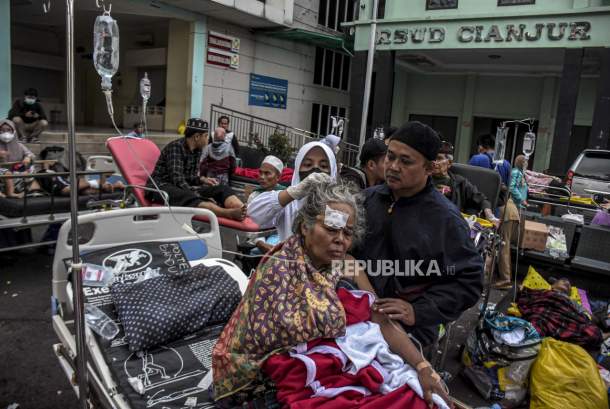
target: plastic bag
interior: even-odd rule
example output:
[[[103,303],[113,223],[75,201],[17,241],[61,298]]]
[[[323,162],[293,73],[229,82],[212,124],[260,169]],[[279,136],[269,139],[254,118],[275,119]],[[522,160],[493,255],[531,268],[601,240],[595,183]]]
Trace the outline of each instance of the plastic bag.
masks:
[[[555,340],[551,338],[545,338],[538,357],[531,370],[531,394],[530,409],[547,409],[568,408],[591,409],[608,409],[608,396],[605,386],[595,362],[583,348],[577,345]]]

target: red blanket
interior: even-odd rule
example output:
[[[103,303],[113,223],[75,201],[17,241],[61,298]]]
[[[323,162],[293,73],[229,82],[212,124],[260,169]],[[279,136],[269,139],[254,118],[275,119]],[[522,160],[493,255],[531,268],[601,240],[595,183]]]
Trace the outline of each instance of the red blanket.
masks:
[[[237,167],[234,171],[234,175],[245,177],[251,179],[257,180],[259,175],[259,169]],[[282,183],[288,182],[289,183],[292,181],[293,169],[289,168],[284,168],[280,177],[279,182]]]
[[[298,409],[338,409],[353,408],[376,409],[427,409],[425,401],[406,385],[384,395],[378,391],[384,380],[382,372],[374,365],[370,365],[353,374],[346,372],[346,361],[334,340],[319,340],[307,342],[306,350],[301,354],[277,354],[268,359],[262,369],[275,382],[277,389],[277,398],[285,408]],[[370,316],[369,298],[357,296],[341,288],[338,293],[346,313],[347,325],[369,320]]]

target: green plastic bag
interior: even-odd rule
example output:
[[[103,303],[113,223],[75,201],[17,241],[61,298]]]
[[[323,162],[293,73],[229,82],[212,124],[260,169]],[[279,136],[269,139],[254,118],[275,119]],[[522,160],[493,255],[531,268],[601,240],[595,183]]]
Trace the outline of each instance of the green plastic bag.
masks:
[[[549,338],[545,338],[538,356],[532,368],[531,375],[531,393],[530,409],[566,409],[570,408],[587,409],[608,409],[608,394],[596,364],[590,355],[581,346]]]

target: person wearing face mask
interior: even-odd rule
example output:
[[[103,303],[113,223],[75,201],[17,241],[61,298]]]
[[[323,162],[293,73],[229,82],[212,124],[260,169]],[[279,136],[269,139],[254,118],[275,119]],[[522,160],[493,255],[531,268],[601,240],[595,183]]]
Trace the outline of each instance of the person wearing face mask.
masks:
[[[202,152],[199,171],[201,176],[207,178],[215,183],[229,185],[229,181],[230,177],[233,173],[236,166],[236,156],[230,141],[226,139],[227,137],[225,129],[221,127],[217,127],[214,131],[213,142],[204,148]]]
[[[12,121],[5,119],[0,122],[0,174],[4,175],[30,173],[33,160],[35,156],[28,148],[17,140],[16,133],[16,126]],[[40,187],[36,181],[19,178],[15,179],[4,179],[5,189],[4,195],[10,197],[21,197],[25,190],[27,182],[30,190],[40,190]],[[11,165],[2,166],[2,163],[15,163]]]
[[[248,216],[263,229],[276,227],[281,242],[292,235],[292,225],[295,217],[302,204],[302,202],[314,185],[331,179],[336,181],[337,173],[337,166],[334,152],[325,144],[317,141],[308,143],[301,147],[297,154],[295,161],[295,171],[292,178],[291,186],[282,191],[263,192],[248,204]]]
[[[399,323],[424,345],[430,345],[437,337],[439,326],[455,320],[466,310],[476,303],[481,294],[483,285],[483,261],[470,238],[469,228],[456,206],[435,189],[430,177],[433,170],[432,162],[437,158],[441,143],[440,139],[434,130],[421,122],[413,121],[403,125],[391,136],[385,160],[385,183],[366,189],[364,205],[369,223],[363,245],[354,250],[354,257],[365,263],[368,269],[366,273],[375,291],[380,298],[374,303],[374,310]],[[381,266],[389,261],[391,270]]]
[[[24,98],[16,101],[9,112],[8,117],[14,122],[20,139],[26,142],[38,142],[40,134],[48,127],[47,117],[43,108],[38,98],[38,91],[32,87],[24,91]]]
[[[236,157],[239,157],[240,153],[240,148],[239,143],[237,137],[234,132],[229,129],[230,125],[230,121],[229,116],[223,115],[218,118],[217,123],[218,127],[222,127],[226,132],[226,138],[228,142],[230,142]]]

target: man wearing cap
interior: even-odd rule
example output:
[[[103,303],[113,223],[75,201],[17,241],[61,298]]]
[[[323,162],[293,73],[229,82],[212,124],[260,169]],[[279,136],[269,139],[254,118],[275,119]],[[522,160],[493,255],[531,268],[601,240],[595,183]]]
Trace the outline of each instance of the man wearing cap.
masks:
[[[249,206],[254,199],[264,192],[279,191],[285,190],[285,187],[279,183],[284,166],[283,162],[277,156],[269,155],[265,157],[260,166],[258,180],[260,186],[249,193],[245,191],[247,203]],[[273,248],[279,241],[279,234],[274,234],[265,238],[258,238],[252,241],[258,250],[250,254],[257,255],[264,254]]]
[[[191,118],[187,123],[184,137],[168,144],[162,151],[153,173],[152,177],[159,189],[167,194],[167,200],[171,206],[197,207],[208,209],[218,216],[238,220],[244,220],[246,213],[246,207],[229,186],[220,184],[215,179],[198,175],[199,161],[203,148],[208,144],[208,122],[197,118]],[[166,203],[165,198],[158,192],[147,192],[148,199],[157,203]],[[155,185],[149,180],[147,187],[156,189]]]
[[[490,203],[485,195],[481,192],[467,179],[460,175],[456,174],[451,171],[451,166],[453,162],[453,146],[444,142],[433,164],[432,181],[436,189],[454,204],[461,212],[469,214],[474,214],[478,216],[483,216],[497,227],[500,221],[494,216]]]
[[[425,346],[431,344],[437,336],[439,324],[454,321],[467,309],[476,303],[482,291],[483,263],[470,238],[468,226],[457,208],[434,188],[430,177],[435,159],[440,147],[440,139],[435,131],[422,123],[414,121],[405,123],[391,136],[385,160],[385,183],[365,190],[365,209],[367,213],[368,227],[364,242],[354,253],[356,259],[365,262],[367,275],[379,298],[372,307],[398,322]]]
[[[8,114],[8,118],[14,122],[18,132],[19,138],[27,142],[39,142],[38,136],[47,128],[48,124],[45,112],[38,98],[38,91],[32,87],[24,91],[24,99],[16,100]]]
[[[375,138],[368,138],[362,146],[361,152],[359,157],[360,167],[349,167],[345,166],[341,169],[340,176],[343,181],[347,183],[351,183],[360,190],[383,183],[385,179],[385,172],[384,163],[387,146],[383,141]]]

